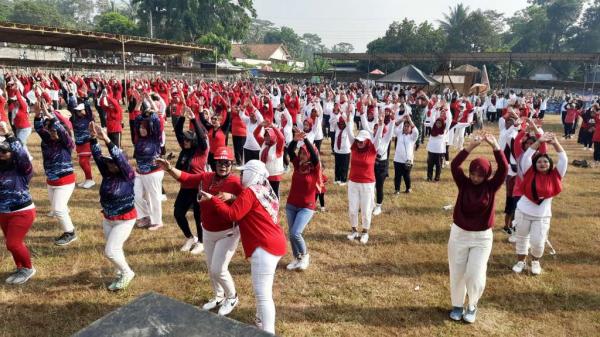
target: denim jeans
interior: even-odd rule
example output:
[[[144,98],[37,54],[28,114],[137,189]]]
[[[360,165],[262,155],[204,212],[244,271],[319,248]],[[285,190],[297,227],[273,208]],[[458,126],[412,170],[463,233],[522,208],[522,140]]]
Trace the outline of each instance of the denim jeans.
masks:
[[[302,233],[314,214],[313,210],[306,208],[299,208],[289,204],[286,204],[286,212],[290,242],[292,247],[293,255],[297,258],[302,255],[306,254],[307,250],[305,242],[302,236]]]

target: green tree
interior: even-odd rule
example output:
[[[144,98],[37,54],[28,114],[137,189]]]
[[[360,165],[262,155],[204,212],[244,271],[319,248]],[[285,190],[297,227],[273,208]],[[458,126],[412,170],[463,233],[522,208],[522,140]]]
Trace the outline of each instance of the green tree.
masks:
[[[582,52],[600,52],[600,0],[595,0],[585,11],[582,17],[581,24],[574,29],[573,36],[569,44],[575,51]]]
[[[501,16],[498,12],[490,11],[485,12],[480,10],[470,11],[468,6],[459,3],[453,8],[451,7],[449,13],[444,15],[444,20],[439,21],[440,27],[446,34],[446,51],[453,52],[479,52],[491,50],[498,50],[501,46],[501,40],[500,35],[503,26]]]
[[[196,42],[201,45],[209,46],[215,48],[217,51],[219,56],[228,56],[231,51],[231,45],[230,41],[213,33],[207,33],[199,38]]]
[[[298,59],[301,57],[303,48],[301,37],[290,27],[282,26],[279,31],[268,32],[264,38],[264,43],[284,43],[289,51],[293,58]]]
[[[354,51],[354,47],[352,44],[345,42],[339,42],[332,47],[331,52],[336,53],[351,53]]]
[[[0,21],[6,21],[10,16],[12,12],[12,2],[11,2],[7,0],[0,0]]]
[[[278,31],[278,28],[274,26],[273,22],[266,20],[257,19],[253,19],[250,27],[248,30],[246,36],[242,40],[243,43],[251,44],[252,43],[263,43],[266,34]]]
[[[132,0],[132,4],[137,8],[139,23],[143,33],[149,35],[149,26],[150,12],[152,16],[154,37],[191,42],[210,32],[228,40],[242,40],[251,23],[251,18],[257,16],[252,4],[252,0],[240,0],[236,1],[222,0]]]
[[[40,0],[26,0],[22,1],[14,2],[13,10],[8,19],[9,21],[21,23],[48,26],[68,28],[75,28],[75,23],[74,18],[62,15],[53,4],[52,2]]]
[[[97,31],[116,34],[131,35],[135,35],[138,29],[135,23],[131,20],[125,16],[119,13],[115,12],[106,12],[96,17],[96,22],[97,22],[95,27]]]

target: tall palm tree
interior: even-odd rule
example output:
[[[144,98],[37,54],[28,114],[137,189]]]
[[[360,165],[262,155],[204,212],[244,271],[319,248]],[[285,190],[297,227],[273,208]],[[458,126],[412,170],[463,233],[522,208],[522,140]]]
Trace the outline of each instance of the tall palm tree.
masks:
[[[454,8],[449,7],[449,13],[444,15],[444,20],[438,20],[440,27],[447,35],[447,50],[462,49],[466,43],[465,38],[466,25],[470,14],[470,8],[459,2]]]

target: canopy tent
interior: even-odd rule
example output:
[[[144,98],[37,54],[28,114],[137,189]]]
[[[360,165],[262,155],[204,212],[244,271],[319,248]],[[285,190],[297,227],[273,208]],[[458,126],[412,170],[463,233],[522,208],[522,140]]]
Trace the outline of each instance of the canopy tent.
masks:
[[[437,83],[434,79],[426,75],[420,70],[413,65],[409,65],[400,69],[377,80],[377,82],[390,83],[421,85],[433,85]]]
[[[385,73],[379,69],[376,69],[372,71],[368,74],[377,75],[384,75]]]

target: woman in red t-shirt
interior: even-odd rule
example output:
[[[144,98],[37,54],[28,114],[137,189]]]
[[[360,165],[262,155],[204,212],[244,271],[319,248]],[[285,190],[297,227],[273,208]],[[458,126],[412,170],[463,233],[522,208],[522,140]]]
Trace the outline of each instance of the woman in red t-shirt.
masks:
[[[318,187],[321,182],[321,166],[318,154],[313,145],[303,132],[296,132],[293,139],[288,148],[288,153],[294,168],[291,185],[285,210],[288,224],[289,237],[294,257],[294,259],[287,267],[288,270],[296,270],[294,269],[307,270],[309,263],[309,256],[305,242],[302,233],[314,214]],[[296,152],[298,142],[303,142],[297,155]]]
[[[219,307],[219,315],[228,315],[239,302],[233,279],[228,270],[229,264],[237,248],[240,237],[240,229],[232,221],[222,217],[219,210],[209,201],[200,200],[200,214],[202,222],[202,235],[204,248],[209,274],[215,297],[203,306],[203,310],[210,310]],[[237,176],[231,174],[233,159],[233,153],[229,147],[221,147],[214,152],[217,170],[213,172],[188,173],[175,168],[167,161],[158,157],[156,161],[161,167],[184,186],[189,187],[194,186],[199,192],[197,196],[201,196],[200,192],[204,191],[216,195],[225,195],[232,200],[243,191],[240,180]]]
[[[252,281],[255,294],[257,310],[256,317],[259,328],[271,333],[275,333],[275,306],[272,296],[272,289],[277,263],[286,252],[286,246],[285,237],[281,228],[278,223],[279,200],[268,182],[268,172],[264,163],[259,160],[250,160],[242,168],[242,183],[245,188],[234,200],[231,205],[207,192],[202,191],[202,202],[207,202],[213,205],[220,217],[228,221],[236,221],[239,226],[243,248],[246,258],[251,258],[251,269]]]
[[[375,164],[377,153],[376,147],[372,142],[370,134],[367,130],[361,130],[355,138],[349,133],[353,139],[351,149],[350,170],[348,188],[349,213],[351,228],[351,233],[346,237],[350,240],[354,240],[360,237],[360,243],[365,244],[368,242],[369,236],[368,232],[370,228],[372,214],[374,206],[375,184]],[[362,235],[357,231],[359,210],[361,211],[362,217]]]

